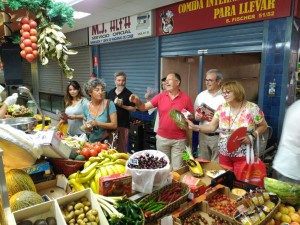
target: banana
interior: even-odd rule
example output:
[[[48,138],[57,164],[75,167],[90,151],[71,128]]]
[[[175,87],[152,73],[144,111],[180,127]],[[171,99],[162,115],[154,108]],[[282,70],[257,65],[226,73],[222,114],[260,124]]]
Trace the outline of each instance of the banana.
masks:
[[[102,166],[116,165],[115,164],[115,162],[110,161],[108,162],[107,162],[101,165]]]
[[[129,155],[125,153],[115,153],[112,155],[116,158],[114,159],[123,159],[128,160],[129,159]]]
[[[90,157],[88,161],[92,162],[90,163],[95,162],[100,162],[104,160],[105,159],[98,157],[93,157],[95,156],[91,157]]]
[[[98,193],[95,180],[93,178],[90,182],[90,187],[93,192],[93,193],[98,194]]]
[[[117,158],[115,158],[113,153],[113,155],[109,155],[111,154],[101,152],[102,154],[101,153],[102,157],[110,159],[110,161],[113,161]]]
[[[106,158],[101,162],[98,164],[101,166],[106,163],[111,162],[110,158]]]
[[[73,188],[74,189],[77,191],[80,191],[85,189],[85,187],[80,183],[76,182],[76,180],[74,179],[70,179],[69,182],[70,184]]]
[[[114,174],[114,170],[110,167],[112,166],[105,166],[105,167],[107,171],[108,175],[113,175]]]
[[[127,160],[123,159],[117,159],[114,161],[116,164],[120,164],[124,166],[126,165]]]
[[[108,165],[107,167],[111,168],[109,169],[113,171],[113,174],[118,174],[118,171],[114,165]]]
[[[108,149],[107,150],[108,154],[111,154],[118,153],[118,151],[116,149],[110,148]]]
[[[78,177],[74,180],[77,182],[82,184],[85,183],[94,178],[95,174],[97,169],[95,168],[93,168],[87,176],[83,177]]]
[[[84,177],[88,175],[88,173],[89,175],[91,171],[95,168],[96,168],[96,167],[98,164],[98,162],[95,162],[91,163],[88,167],[83,169],[79,174],[80,177]]]
[[[84,164],[84,169],[90,166],[92,162],[88,160],[88,162],[87,160]]]
[[[85,188],[86,189],[90,187],[89,183],[85,182],[86,183],[82,183],[82,184]]]
[[[97,168],[96,173],[93,180],[94,180],[96,188],[96,192],[98,195],[99,191],[99,182],[101,175],[102,177],[101,170],[100,168]]]
[[[125,172],[125,166],[124,166],[120,164],[116,164],[114,165],[118,172],[118,173],[122,174],[121,173]]]
[[[107,170],[105,169],[107,168],[102,166],[98,169],[100,169],[102,177],[109,175],[108,174]]]
[[[68,176],[68,178],[69,180],[74,179],[78,176],[78,173],[76,172],[71,174]]]

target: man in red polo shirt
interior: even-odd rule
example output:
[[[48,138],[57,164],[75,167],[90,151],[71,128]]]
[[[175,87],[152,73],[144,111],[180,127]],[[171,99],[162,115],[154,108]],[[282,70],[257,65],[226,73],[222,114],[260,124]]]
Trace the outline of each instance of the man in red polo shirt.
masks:
[[[169,114],[172,109],[176,109],[180,111],[184,108],[193,114],[194,111],[192,101],[188,95],[180,91],[180,87],[181,79],[180,75],[176,73],[169,73],[166,78],[165,89],[166,91],[159,94],[152,98],[149,102],[145,103],[141,102],[138,96],[134,94],[130,96],[129,100],[134,103],[140,111],[146,111],[157,106],[160,119],[159,121],[159,125],[156,137],[156,145],[157,149],[165,153],[169,158],[173,168],[175,170],[179,168],[184,165],[182,157],[186,144],[187,138],[186,130],[179,128],[175,123],[170,117]]]

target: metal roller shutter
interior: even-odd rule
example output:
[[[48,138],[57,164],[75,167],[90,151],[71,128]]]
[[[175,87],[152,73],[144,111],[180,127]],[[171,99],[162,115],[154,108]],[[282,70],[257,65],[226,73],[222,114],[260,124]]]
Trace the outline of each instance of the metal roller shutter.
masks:
[[[158,86],[157,81],[159,76],[158,73],[158,49],[155,36],[150,38],[148,38],[131,41],[121,42],[110,44],[104,45],[100,45],[100,52],[99,63],[100,71],[99,76],[104,79],[107,85],[106,92],[115,87],[113,74],[118,71],[124,71],[127,75],[127,83],[126,85],[128,89],[142,98],[146,92],[148,86],[153,88]]]
[[[44,65],[39,64],[39,92],[49,93],[58,94],[63,94],[62,85],[62,75],[60,67],[57,62],[56,60],[50,60],[47,65],[42,66]]]
[[[64,95],[66,86],[69,79],[68,80],[62,72],[56,60],[50,61],[47,65],[43,66],[39,65],[39,75],[40,73],[39,82],[40,86],[39,91],[41,92],[57,94]],[[86,46],[84,47],[74,48],[74,50],[77,50],[79,54],[70,56],[68,60],[68,65],[75,70],[74,73],[73,80],[77,81],[82,85],[89,79],[92,68],[91,55],[91,47]]]
[[[76,80],[81,86],[83,88],[84,83],[87,82],[90,77],[90,76],[92,69],[92,58],[91,47],[89,46],[83,46],[85,47],[73,48],[75,50],[79,53],[68,58],[68,64],[71,68],[75,69],[74,73],[73,78],[72,80]],[[64,75],[63,77],[63,81],[62,88],[63,86],[63,91],[65,91],[65,86],[66,88],[68,80]]]
[[[199,55],[198,50],[207,50],[207,54],[226,54],[230,53],[253,52],[262,52],[263,33],[264,27],[263,22],[258,22],[256,23],[251,23],[232,26],[210,29],[192,32],[185,33],[166,36],[162,36],[160,40],[160,51],[161,57],[176,56],[184,56]]]

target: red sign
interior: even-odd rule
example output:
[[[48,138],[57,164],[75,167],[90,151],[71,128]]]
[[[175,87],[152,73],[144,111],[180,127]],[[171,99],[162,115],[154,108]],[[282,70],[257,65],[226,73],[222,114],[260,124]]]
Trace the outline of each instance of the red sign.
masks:
[[[300,0],[296,0],[295,3],[294,12],[294,16],[300,18]]]
[[[156,33],[158,36],[204,29],[225,26],[246,23],[290,16],[291,6],[291,0],[195,0],[191,1],[185,1],[156,9]]]

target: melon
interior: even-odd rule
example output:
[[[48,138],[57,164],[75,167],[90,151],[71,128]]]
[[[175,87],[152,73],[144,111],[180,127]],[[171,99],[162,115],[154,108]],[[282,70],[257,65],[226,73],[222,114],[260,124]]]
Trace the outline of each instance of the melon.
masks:
[[[10,203],[10,207],[12,211],[13,212],[27,207],[42,203],[44,202],[43,198],[37,193],[33,191],[29,191],[25,190],[26,191],[21,191],[15,194],[11,197],[9,201]]]
[[[24,171],[20,169],[12,169],[5,173],[6,179],[6,181],[8,192],[9,197],[13,196],[14,194],[25,190],[37,192],[33,181],[31,177]]]

